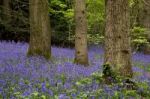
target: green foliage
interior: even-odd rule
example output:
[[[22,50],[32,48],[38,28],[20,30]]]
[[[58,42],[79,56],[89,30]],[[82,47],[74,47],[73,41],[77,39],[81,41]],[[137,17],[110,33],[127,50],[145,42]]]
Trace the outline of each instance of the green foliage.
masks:
[[[82,79],[77,82],[76,81],[76,85],[80,86],[90,84],[92,83],[92,79],[88,78],[83,78],[85,79]]]
[[[52,43],[64,45],[65,46],[70,45],[74,46],[74,38],[75,40],[74,34],[74,30],[75,26],[74,17],[73,1],[69,0],[49,0],[49,15],[51,19],[52,39]],[[2,20],[3,12],[2,14],[1,12],[0,21],[0,33],[1,31],[0,38],[2,35],[2,38],[7,39],[17,39],[21,41],[28,41],[29,39],[29,22],[28,18],[29,14],[28,13],[29,7],[28,0],[24,0],[18,1],[19,0],[14,0],[11,5],[13,12],[10,18],[14,20],[9,20],[9,22],[5,22]],[[104,42],[104,37],[105,17],[105,0],[86,0],[87,15],[88,27],[88,42],[91,44],[99,44]],[[141,27],[136,27],[141,25],[138,22],[137,18],[139,14],[139,10],[143,9],[143,5],[142,0],[130,0],[131,18],[130,16],[131,20],[130,20],[132,31],[131,29],[132,40],[132,44],[135,48],[139,49],[149,43],[148,40],[147,36],[145,33],[145,29]],[[0,11],[2,12],[2,7],[0,5]]]
[[[146,66],[145,69],[144,67],[145,71],[150,72],[150,65]]]
[[[132,41],[132,45],[138,49],[139,49],[147,44],[149,44],[147,34],[145,33],[146,29],[144,28],[138,27],[134,27],[131,31]]]
[[[73,33],[72,29],[74,24],[73,22],[74,10],[72,8],[72,2],[65,0],[66,1],[62,0],[49,0],[50,6],[49,5],[49,10],[51,21],[52,33],[53,31],[52,36],[52,42],[63,44],[63,43],[67,45],[68,40],[70,44],[71,41],[69,41],[69,36],[72,35],[73,35]]]
[[[140,24],[138,18],[140,14],[140,10],[143,9],[143,1],[141,0],[130,0],[130,25],[132,29],[134,26],[139,26]]]
[[[12,85],[12,84],[8,82],[8,86],[12,86],[14,87],[10,87],[9,90],[6,90],[7,94],[8,97],[13,95],[16,99],[58,99],[60,98],[60,94],[65,94],[67,98],[66,99],[72,98],[73,95],[75,95],[74,99],[90,99],[93,97],[95,97],[97,99],[101,98],[108,99],[119,99],[126,98],[124,99],[133,98],[139,99],[137,98],[142,97],[148,99],[149,99],[150,95],[150,93],[149,86],[147,82],[134,82],[137,86],[137,88],[135,89],[128,89],[128,88],[124,86],[131,83],[128,82],[133,82],[132,79],[128,80],[128,81],[124,78],[120,77],[116,77],[117,81],[117,82],[110,85],[105,85],[107,84],[103,83],[102,73],[99,71],[95,72],[90,76],[88,77],[82,77],[79,79],[75,79],[74,86],[70,86],[72,87],[68,89],[65,89],[61,86],[63,86],[63,83],[59,83],[61,84],[56,86],[51,86],[47,80],[46,79],[40,80],[42,81],[38,83],[35,83],[34,88],[39,89],[37,90],[38,91],[34,90],[29,94],[25,96],[22,94],[25,92],[21,91],[17,92],[13,89],[19,87],[16,85]],[[47,92],[41,92],[42,87],[41,82],[45,82],[45,86],[47,90],[51,90],[53,91],[53,95],[48,94]],[[64,80],[64,82],[66,82],[65,75],[63,74],[55,78],[58,80]],[[34,82],[29,82],[28,80],[24,80],[24,86],[29,85]],[[91,91],[87,88],[91,88],[93,85],[94,87],[96,83],[99,87],[98,86],[95,90],[91,90]],[[98,82],[95,83],[96,79]],[[0,96],[1,98],[1,94]],[[89,90],[86,90],[87,89]]]
[[[103,81],[102,75],[104,75],[102,73],[98,72],[94,72],[95,73],[92,73],[91,77],[93,77],[91,78],[97,82],[95,83],[102,83]]]
[[[73,43],[74,43],[74,28],[75,24],[74,19],[74,11],[73,6],[74,6],[72,1],[70,1],[64,0],[66,1],[60,0],[51,0],[50,2],[50,6],[49,10],[51,18],[52,29],[53,29],[55,33],[53,33],[52,37],[55,38],[51,40],[55,40],[54,42],[62,43],[62,42],[66,44],[66,42]],[[102,43],[104,38],[103,36],[104,30],[104,0],[94,0],[96,1],[91,0],[87,0],[87,11],[88,29],[88,38],[89,43],[96,44]]]
[[[63,86],[64,85],[66,80],[66,78],[65,74],[61,74],[60,78],[62,81]]]
[[[100,35],[102,34],[95,33],[97,34],[88,34],[88,40],[89,44],[102,44],[104,41],[104,36]]]
[[[10,7],[8,10],[11,12],[8,14],[2,12],[4,11],[1,11],[1,10],[3,7],[4,6],[0,5],[0,30],[1,34],[0,35],[0,39],[7,40],[13,40],[17,41],[15,40],[22,41],[28,41],[29,39],[29,22],[28,15],[29,17],[28,8],[30,8],[26,6],[28,6],[28,0],[13,0],[13,2],[11,2]],[[5,17],[8,17],[6,21]]]
[[[105,10],[105,0],[87,0],[87,10],[88,22],[88,26],[89,34],[93,34],[91,35],[96,34],[101,34],[101,36],[104,32],[104,26],[105,16],[104,18]]]
[[[113,75],[112,72],[112,70],[109,64],[104,64],[103,67],[103,72],[104,76],[108,76],[108,77]]]
[[[121,89],[118,89],[111,94],[114,94],[110,97],[113,99],[119,99],[125,97],[123,98],[128,98],[135,97],[133,98],[145,97],[149,97],[149,93],[150,91],[147,90],[149,90],[149,86],[148,86],[147,82],[136,82],[131,79],[122,77],[116,76],[116,81],[118,82],[113,83],[107,87],[111,88],[110,89],[119,86],[117,87]],[[84,86],[87,86],[91,84],[97,80],[97,84],[98,83],[103,86],[104,86],[102,75],[100,72],[94,72],[90,77],[84,78],[76,82],[76,86],[79,86],[77,87],[73,87],[76,88],[87,88]],[[96,97],[100,98],[98,97],[108,98],[108,92],[107,94],[104,90],[105,88],[102,89],[100,88],[96,90],[91,92],[85,91],[86,92],[81,92],[77,97],[77,99],[79,98],[86,99],[92,96]],[[105,65],[105,69],[110,70],[110,68],[108,68],[108,65]],[[105,73],[108,75],[110,75],[110,73]]]
[[[146,82],[140,82],[142,83],[138,83],[139,89],[138,91],[137,89],[137,93],[144,97],[150,97],[150,93],[149,86]]]

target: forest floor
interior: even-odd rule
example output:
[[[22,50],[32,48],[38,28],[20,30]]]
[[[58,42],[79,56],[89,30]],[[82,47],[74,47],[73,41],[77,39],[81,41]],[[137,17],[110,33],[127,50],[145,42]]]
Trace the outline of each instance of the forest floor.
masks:
[[[54,47],[52,47],[52,61],[47,61],[41,57],[26,57],[27,50],[29,45],[25,43],[16,43],[0,42],[0,99],[25,99],[23,98],[32,99],[122,99],[131,97],[135,97],[135,99],[139,99],[143,97],[150,99],[150,55],[146,55],[142,53],[137,53],[133,54],[133,66],[134,76],[132,80],[138,84],[139,88],[135,90],[126,90],[123,86],[123,82],[118,84],[108,85],[102,83],[100,77],[102,74],[102,67],[104,52],[102,47],[100,46],[89,47],[89,54],[90,66],[86,67],[79,65],[73,64],[74,56],[74,49]],[[40,98],[34,98],[38,96]]]

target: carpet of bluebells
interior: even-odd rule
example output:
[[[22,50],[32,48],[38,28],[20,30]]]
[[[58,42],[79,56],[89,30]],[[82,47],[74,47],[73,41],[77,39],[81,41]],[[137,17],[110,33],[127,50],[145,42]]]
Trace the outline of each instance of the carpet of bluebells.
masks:
[[[133,66],[134,76],[132,80],[137,83],[139,89],[133,90],[128,90],[123,87],[123,82],[115,84],[107,85],[101,81],[102,70],[103,56],[103,51],[102,47],[98,46],[91,46],[89,49],[89,54],[90,66],[86,67],[79,65],[73,64],[74,54],[74,49],[54,47],[52,47],[52,61],[47,61],[41,57],[27,57],[26,55],[28,47],[28,44],[24,43],[18,43],[10,42],[12,43],[4,42],[0,42],[0,99],[140,99],[144,97],[144,99],[150,99],[150,55],[145,55],[141,53],[133,53]]]

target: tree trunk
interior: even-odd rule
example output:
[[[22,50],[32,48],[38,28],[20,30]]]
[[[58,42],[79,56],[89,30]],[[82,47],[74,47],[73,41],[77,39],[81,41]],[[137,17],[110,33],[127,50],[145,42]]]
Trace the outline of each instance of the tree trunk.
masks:
[[[111,66],[112,71],[117,74],[121,76],[128,77],[132,77],[132,72],[131,59],[131,55],[130,38],[130,34],[129,30],[130,24],[129,19],[129,4],[128,0],[106,0],[106,19],[105,36],[105,51],[104,64],[109,64],[109,66]]]
[[[29,7],[30,13],[30,41],[29,45],[28,54],[30,56],[34,55],[38,55],[43,56],[48,59],[51,57],[51,37],[50,26],[50,22],[48,14],[49,14],[48,11],[48,1],[46,0],[31,0],[29,1],[30,5],[30,9]]]
[[[88,65],[88,58],[87,43],[87,26],[86,11],[86,3],[85,1],[87,0],[75,0],[75,24],[76,22],[75,31],[75,63],[78,64],[84,65]]]

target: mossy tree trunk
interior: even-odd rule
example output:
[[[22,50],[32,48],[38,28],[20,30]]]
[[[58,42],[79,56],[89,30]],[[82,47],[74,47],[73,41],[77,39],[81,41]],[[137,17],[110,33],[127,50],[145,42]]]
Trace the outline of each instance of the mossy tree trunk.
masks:
[[[75,28],[75,63],[78,64],[84,65],[88,65],[88,58],[87,43],[87,26],[86,11],[86,0],[75,0],[75,25],[76,23]]]
[[[106,20],[105,37],[105,49],[104,64],[109,64],[113,72],[120,76],[127,77],[132,77],[132,72],[131,59],[131,55],[130,38],[130,34],[129,29],[130,25],[129,18],[129,1],[127,0],[106,0]]]
[[[48,0],[29,0],[30,8],[29,6],[30,16],[30,41],[29,45],[28,54],[30,56],[38,55],[43,56],[48,59],[51,57],[51,35],[50,24],[50,20],[48,14],[49,14],[48,9]]]

